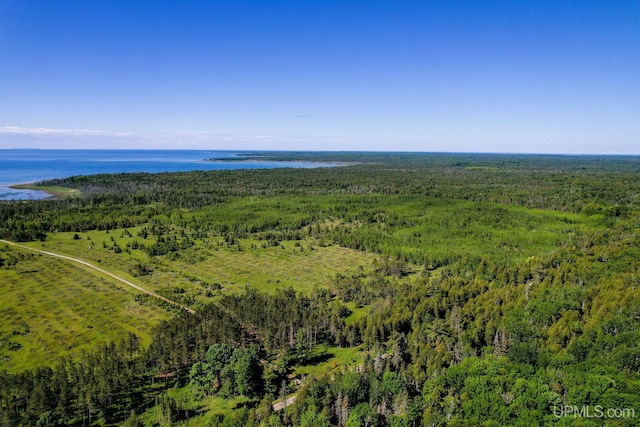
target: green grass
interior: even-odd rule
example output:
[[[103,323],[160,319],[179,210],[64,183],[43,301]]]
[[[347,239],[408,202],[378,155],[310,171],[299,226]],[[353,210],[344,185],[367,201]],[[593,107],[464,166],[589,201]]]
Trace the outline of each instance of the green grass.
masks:
[[[44,243],[34,242],[26,244],[31,247],[80,258],[155,292],[170,292],[178,288],[181,296],[198,301],[207,301],[207,288],[202,282],[221,285],[223,292],[239,293],[248,285],[263,292],[273,292],[278,288],[291,287],[302,292],[318,287],[329,287],[336,273],[360,266],[368,268],[375,256],[336,246],[319,247],[310,239],[297,242],[286,241],[277,246],[263,248],[260,240],[241,239],[239,252],[237,246],[227,247],[219,245],[220,239],[208,239],[204,241],[196,241],[194,246],[182,251],[176,260],[167,255],[150,258],[142,249],[126,251],[126,245],[134,240],[146,244],[153,244],[156,239],[150,237],[146,240],[136,236],[141,227],[127,229],[131,237],[123,234],[123,230],[97,231],[78,233],[79,239],[74,239],[75,233],[57,233],[50,235]],[[141,277],[133,277],[132,270],[136,264],[150,265],[152,273]],[[112,248],[115,243],[124,250],[117,254]]]
[[[47,250],[83,259],[154,291],[179,288],[184,290],[184,296],[192,296],[195,300],[206,301],[206,287],[201,286],[202,282],[221,285],[223,292],[240,292],[248,285],[260,291],[272,292],[279,288],[292,287],[299,291],[307,291],[317,287],[329,287],[336,273],[360,266],[368,269],[375,256],[336,246],[319,247],[311,239],[295,242],[286,240],[277,246],[263,248],[261,240],[240,239],[240,252],[235,245],[229,248],[219,245],[220,239],[208,239],[204,241],[196,241],[194,246],[182,251],[176,260],[167,255],[151,258],[141,250],[126,251],[126,245],[134,240],[146,244],[153,244],[156,240],[150,237],[146,240],[136,236],[141,227],[127,229],[132,236],[123,236],[123,230],[97,231],[77,234],[80,239],[74,239],[74,233],[57,233],[50,235],[44,243],[34,242],[26,244],[36,249]],[[131,272],[132,267],[141,263],[148,265],[154,270],[148,276],[134,277]],[[116,243],[124,250],[117,254],[111,248]],[[109,248],[103,248],[103,241]]]
[[[136,291],[119,283],[113,279],[73,263],[38,254],[31,254],[24,250],[10,248],[7,253],[24,254],[25,258],[13,266],[0,269],[0,282],[3,286],[0,301],[0,369],[6,369],[10,372],[18,372],[40,366],[54,364],[59,357],[77,355],[83,351],[89,351],[98,343],[116,340],[128,332],[138,335],[144,345],[149,343],[150,328],[160,320],[168,317],[169,313],[153,305],[143,305],[133,300]]]
[[[330,287],[332,279],[337,272],[348,270],[358,266],[369,267],[374,256],[336,246],[322,247],[314,246],[308,241],[301,241],[299,247],[292,241],[283,242],[278,246],[262,248],[260,241],[248,240],[241,240],[242,252],[224,248],[203,249],[199,247],[187,250],[205,254],[206,258],[196,262],[187,262],[181,259],[169,264],[175,271],[185,271],[210,283],[219,283],[225,292],[239,292],[248,285],[260,291],[272,292],[279,288],[292,287],[298,291],[308,291],[316,287]]]
[[[354,324],[364,317],[369,313],[370,306],[356,307],[356,305],[353,301],[345,304],[351,311],[351,314],[345,319],[345,323],[348,325]]]
[[[220,418],[228,415],[238,408],[252,401],[251,399],[241,396],[230,398],[223,398],[215,396],[204,397],[200,394],[195,392],[193,388],[187,386],[185,387],[169,389],[164,393],[176,401],[177,405],[180,409],[180,416],[188,418],[177,423],[182,426],[192,427],[209,426],[215,426]],[[158,406],[154,406],[146,411],[137,418],[146,426],[153,426],[159,424],[162,417]]]
[[[14,266],[0,269],[0,321],[0,367],[15,372],[53,363],[60,356],[72,355],[91,348],[95,344],[116,339],[127,331],[138,334],[147,345],[149,329],[160,320],[171,315],[154,305],[143,306],[134,300],[137,291],[95,271],[72,262],[11,247],[12,252],[29,256]],[[79,258],[169,298],[190,298],[194,304],[216,298],[217,292],[208,293],[202,281],[221,285],[224,293],[239,293],[248,285],[261,291],[272,292],[279,288],[291,286],[299,291],[309,291],[316,287],[329,287],[336,272],[359,266],[369,268],[374,256],[336,246],[318,247],[310,240],[295,242],[287,241],[278,246],[262,248],[260,240],[241,240],[242,251],[219,246],[217,240],[197,241],[195,246],[182,252],[178,259],[173,260],[168,256],[150,257],[141,250],[125,250],[127,244],[134,240],[147,244],[154,243],[154,238],[143,239],[137,236],[140,227],[125,230],[93,231],[81,233],[57,233],[49,235],[46,242],[30,242],[25,246]],[[151,266],[152,273],[136,278],[131,269],[140,263]],[[115,243],[124,250],[118,254],[112,249]]]
[[[443,200],[410,195],[412,196],[371,196],[360,205],[354,206],[352,210],[360,213],[346,221],[347,243],[358,246],[365,250],[372,250],[393,255],[400,255],[417,264],[422,264],[425,260],[443,262],[465,257],[486,259],[494,263],[516,264],[534,255],[542,257],[553,252],[559,245],[572,245],[576,237],[602,226],[602,215],[589,216],[549,210],[534,209],[494,203],[453,200]]]
[[[19,189],[27,189],[34,190],[43,191],[57,198],[75,197],[81,194],[79,190],[71,188],[58,186],[43,186],[35,184],[21,184],[12,186],[12,188]]]
[[[124,230],[98,231],[92,231],[84,233],[58,233],[49,235],[45,243],[33,242],[24,245],[37,249],[49,251],[82,259],[134,283],[138,284],[148,290],[160,293],[178,287],[191,292],[201,292],[201,287],[185,278],[179,273],[162,263],[158,264],[141,250],[134,250],[126,251],[126,245],[134,240],[147,244],[151,244],[156,240],[153,238],[143,239],[136,234],[142,227],[127,229],[132,236],[124,235]],[[137,264],[149,264],[153,271],[150,275],[137,277],[131,272]],[[116,252],[113,248],[116,243],[122,250],[121,254]],[[74,239],[75,234],[80,238]]]
[[[310,355],[311,363],[301,365],[296,367],[292,373],[296,376],[303,377],[308,375],[315,376],[320,376],[328,372],[336,372],[339,370],[347,368],[353,370],[362,364],[364,354],[362,349],[362,345],[354,347],[347,347],[343,348],[334,346],[330,347],[322,346],[318,346]],[[317,359],[319,362],[312,362]]]

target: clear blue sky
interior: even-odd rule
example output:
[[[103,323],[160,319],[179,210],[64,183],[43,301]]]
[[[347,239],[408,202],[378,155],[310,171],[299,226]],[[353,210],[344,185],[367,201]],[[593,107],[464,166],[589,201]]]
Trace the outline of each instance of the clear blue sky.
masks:
[[[345,1],[110,1],[0,0],[0,148],[21,147],[72,148],[148,148],[349,150],[586,153],[640,154],[640,1]]]

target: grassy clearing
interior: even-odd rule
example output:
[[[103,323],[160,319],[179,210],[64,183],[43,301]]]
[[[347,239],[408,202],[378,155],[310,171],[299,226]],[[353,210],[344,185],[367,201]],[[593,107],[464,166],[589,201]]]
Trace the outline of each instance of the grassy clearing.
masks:
[[[188,386],[186,387],[169,389],[165,392],[168,397],[173,398],[179,408],[180,416],[183,420],[179,422],[179,425],[188,427],[213,426],[219,425],[220,421],[237,409],[252,401],[251,399],[241,396],[230,398],[223,398],[215,396],[204,397],[192,388]],[[167,422],[166,418],[162,413],[159,406],[154,406],[139,416],[139,420],[145,425],[162,425]]]
[[[25,245],[36,249],[45,250],[82,259],[169,298],[192,305],[215,298],[220,292],[211,292],[211,284],[221,285],[221,292],[240,292],[248,285],[261,291],[272,292],[279,288],[290,286],[302,292],[318,286],[329,287],[336,272],[359,266],[369,268],[374,256],[336,246],[322,247],[314,246],[312,240],[293,242],[287,241],[278,246],[263,248],[258,240],[240,240],[241,251],[221,246],[217,240],[197,241],[193,247],[181,252],[181,256],[173,260],[168,256],[151,257],[141,250],[127,250],[127,244],[136,240],[152,245],[154,238],[140,239],[139,227],[126,230],[94,231],[83,233],[56,233],[49,236],[46,242],[32,242]],[[10,250],[25,258],[14,266],[0,269],[1,292],[0,315],[0,367],[15,372],[53,363],[58,356],[75,354],[100,342],[116,339],[128,331],[139,335],[145,345],[148,341],[148,330],[161,319],[171,315],[156,306],[143,306],[134,299],[136,291],[106,276],[71,262],[14,248]],[[151,273],[141,276],[135,274],[135,265],[148,265]],[[118,253],[113,249],[117,245],[124,250]],[[357,308],[352,316],[361,315]]]
[[[206,301],[208,287],[202,283],[220,285],[223,292],[240,292],[248,285],[260,291],[272,292],[279,288],[292,287],[299,291],[311,290],[315,287],[329,287],[336,273],[358,267],[369,268],[375,256],[336,246],[319,247],[312,239],[300,241],[286,241],[277,246],[262,247],[262,241],[249,239],[240,239],[239,251],[237,245],[226,247],[218,239],[207,239],[203,241],[196,241],[194,246],[181,251],[179,257],[163,256],[151,257],[141,250],[127,250],[127,245],[136,240],[145,244],[155,243],[155,238],[142,239],[136,235],[142,227],[128,229],[127,235],[123,230],[95,231],[84,233],[58,233],[50,235],[45,243],[33,242],[26,245],[38,249],[49,250],[86,260],[126,279],[139,283],[149,290],[164,292],[178,292],[184,297],[189,297],[197,301]],[[147,275],[135,278],[132,272],[137,264],[149,265],[151,272]],[[114,251],[114,245],[124,249],[119,254]]]
[[[369,267],[374,258],[371,254],[365,254],[336,246],[323,247],[313,246],[310,241],[294,242],[283,242],[278,246],[262,248],[256,240],[240,240],[242,251],[213,246],[213,249],[198,247],[187,250],[205,255],[205,259],[195,262],[187,262],[181,259],[171,263],[171,267],[177,271],[183,271],[208,282],[219,284],[225,292],[239,292],[248,285],[260,291],[272,292],[279,288],[292,287],[298,291],[307,291],[317,287],[329,287],[336,273],[360,266]]]
[[[66,187],[56,186],[43,186],[32,183],[28,184],[21,184],[12,186],[12,188],[19,189],[26,189],[42,191],[47,193],[57,198],[75,197],[81,194],[80,190],[75,189]]]
[[[320,376],[324,374],[346,369],[354,370],[362,364],[364,353],[363,353],[362,345],[354,347],[335,347],[318,346],[310,355],[308,363],[296,367],[293,373],[296,376],[302,377],[310,375],[313,376]]]
[[[375,195],[365,199],[356,201],[351,216],[345,217],[338,236],[347,246],[399,256],[416,264],[422,264],[426,261],[444,265],[454,259],[489,259],[494,263],[514,265],[534,255],[543,257],[563,245],[573,245],[578,237],[602,226],[603,215],[591,216],[493,203],[427,198],[416,195],[406,196],[389,196]]]
[[[357,322],[364,317],[369,313],[370,306],[356,307],[356,305],[354,302],[345,303],[351,312],[351,314],[344,320],[347,325],[353,324]]]
[[[33,242],[24,245],[37,249],[46,250],[78,258],[89,262],[123,278],[138,284],[151,291],[158,292],[164,295],[177,287],[191,291],[201,291],[200,287],[184,278],[184,275],[175,271],[169,266],[157,262],[141,250],[131,250],[127,248],[127,244],[137,240],[150,245],[156,240],[152,238],[142,239],[136,235],[141,227],[124,230],[98,231],[92,231],[84,233],[58,233],[50,235],[45,243]],[[151,269],[151,274],[140,276],[135,273],[135,267],[141,264],[148,265]],[[113,248],[120,247],[121,253]]]
[[[394,231],[391,236],[399,245],[403,242],[416,242],[418,248],[429,248],[429,254],[435,258],[455,254],[460,254],[472,257],[490,257],[514,264],[533,255],[543,256],[555,250],[557,246],[570,241],[599,222],[601,218],[590,218],[583,215],[540,210],[486,203],[463,202],[457,201],[444,204],[421,205],[420,203],[404,206],[399,214],[400,218],[421,218],[412,226],[405,226]]]
[[[143,344],[149,343],[149,331],[160,319],[168,318],[169,313],[153,305],[144,305],[135,301],[133,297],[135,292],[114,280],[72,263],[47,256],[12,248],[5,251],[21,259],[16,264],[0,269],[0,281],[3,286],[0,301],[0,369],[16,372],[54,363],[59,356],[74,355],[85,350],[89,350],[98,343],[116,340],[129,332],[139,335]]]

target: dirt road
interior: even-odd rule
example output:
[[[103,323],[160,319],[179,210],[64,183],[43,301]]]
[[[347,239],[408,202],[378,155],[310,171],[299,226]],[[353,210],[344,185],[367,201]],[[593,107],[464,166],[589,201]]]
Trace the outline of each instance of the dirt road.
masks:
[[[293,395],[284,400],[280,402],[276,403],[273,404],[273,411],[278,411],[287,407],[295,403],[297,396],[298,395]]]
[[[104,274],[141,292],[169,303],[177,306],[191,313],[195,313],[195,311],[187,307],[181,305],[158,294],[143,288],[142,287],[112,273],[83,260],[76,258],[47,251],[40,250],[8,241],[0,239],[0,242],[23,249],[34,252],[78,263]]]

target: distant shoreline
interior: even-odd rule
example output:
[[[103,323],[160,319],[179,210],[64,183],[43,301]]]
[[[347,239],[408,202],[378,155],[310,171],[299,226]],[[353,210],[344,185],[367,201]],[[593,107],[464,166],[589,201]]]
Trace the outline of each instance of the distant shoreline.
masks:
[[[276,157],[260,156],[246,156],[248,157],[232,158],[206,158],[202,160],[208,162],[228,162],[232,163],[253,162],[270,162],[293,163],[303,163],[308,164],[323,165],[327,167],[347,166],[351,165],[360,164],[363,162],[332,161],[308,160],[303,160],[292,158],[284,158],[280,159]]]
[[[99,174],[184,172],[197,171],[245,169],[299,168],[309,168],[329,166],[338,166],[337,162],[322,158],[298,159],[291,163],[266,159],[260,153],[252,152],[240,153],[236,151],[206,150],[79,150],[74,149],[66,150],[6,150],[0,149],[3,154],[0,158],[0,200],[39,200],[47,198],[62,198],[79,195],[68,188],[50,188],[56,185],[45,181],[49,179],[63,179],[67,177]],[[206,161],[207,158],[235,161]]]
[[[79,190],[63,187],[51,186],[49,187],[45,186],[41,186],[36,182],[30,182],[32,183],[27,183],[11,185],[7,186],[9,188],[19,190],[31,190],[40,192],[44,193],[48,195],[48,197],[44,197],[38,200],[46,200],[66,198],[67,197],[81,195]]]

